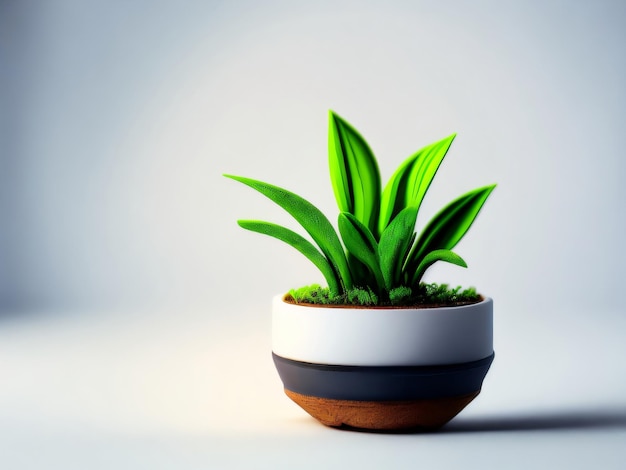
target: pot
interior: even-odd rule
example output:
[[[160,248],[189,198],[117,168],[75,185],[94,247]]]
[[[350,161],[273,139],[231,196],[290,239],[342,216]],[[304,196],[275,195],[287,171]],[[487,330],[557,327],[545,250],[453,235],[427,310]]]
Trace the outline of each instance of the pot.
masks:
[[[493,360],[493,301],[488,297],[475,304],[450,307],[426,308],[376,308],[316,306],[286,302],[283,295],[273,298],[272,337],[273,359],[288,397],[323,424],[335,427],[348,427],[373,430],[435,429],[442,426],[454,417],[480,393],[483,380]]]

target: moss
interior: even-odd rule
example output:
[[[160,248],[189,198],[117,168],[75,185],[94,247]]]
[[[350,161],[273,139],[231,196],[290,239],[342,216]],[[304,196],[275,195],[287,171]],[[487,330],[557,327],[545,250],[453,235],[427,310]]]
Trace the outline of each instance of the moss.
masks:
[[[392,289],[389,293],[389,299],[383,300],[368,288],[356,288],[349,290],[344,294],[333,296],[328,288],[315,284],[290,290],[286,300],[296,303],[302,303],[318,305],[345,305],[367,307],[371,306],[384,307],[402,307],[413,306],[424,307],[453,306],[479,302],[482,298],[473,287],[463,289],[460,285],[452,289],[446,284],[431,283],[431,284],[422,283],[415,289],[403,286]]]
[[[378,298],[374,292],[370,289],[357,288],[349,290],[346,295],[348,304],[363,306],[374,306],[378,304]]]
[[[329,288],[325,287],[324,288],[317,284],[312,284],[314,285],[306,286],[296,289],[290,289],[289,294],[296,303],[307,303],[321,305],[333,304],[335,300],[335,296],[332,295]]]
[[[474,287],[464,289],[460,286],[453,288],[450,287],[446,284],[439,284],[433,283],[429,284],[421,283],[416,296],[417,301],[432,304],[455,304],[475,302],[481,299],[481,298]]]
[[[402,286],[393,289],[389,291],[389,298],[391,305],[405,305],[405,303],[410,301],[412,294],[412,289],[409,287]]]

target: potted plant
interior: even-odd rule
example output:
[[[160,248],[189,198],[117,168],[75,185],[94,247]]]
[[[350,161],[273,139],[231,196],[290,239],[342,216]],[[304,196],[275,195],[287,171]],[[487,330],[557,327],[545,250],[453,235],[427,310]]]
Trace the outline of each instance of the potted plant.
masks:
[[[492,300],[480,295],[473,289],[450,288],[444,285],[422,283],[422,276],[430,266],[439,261],[466,267],[465,261],[452,250],[469,229],[495,185],[486,186],[467,192],[447,205],[431,219],[418,236],[415,231],[416,218],[424,197],[456,134],[420,149],[400,165],[382,190],[377,162],[367,142],[347,121],[330,110],[329,119],[329,162],[332,185],[339,208],[338,233],[329,220],[310,202],[285,189],[241,176],[225,175],[258,191],[285,209],[304,228],[314,243],[285,227],[259,220],[238,220],[242,228],[282,240],[298,250],[319,268],[329,286],[310,285],[273,298],[272,339],[273,358],[287,395],[311,415],[326,425],[381,430],[440,427],[454,417],[480,392],[483,380],[494,358],[492,336]]]

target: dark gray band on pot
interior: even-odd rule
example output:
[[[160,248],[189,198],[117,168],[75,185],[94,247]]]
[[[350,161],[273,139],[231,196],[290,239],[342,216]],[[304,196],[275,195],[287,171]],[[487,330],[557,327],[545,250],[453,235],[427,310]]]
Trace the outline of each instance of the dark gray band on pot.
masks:
[[[437,366],[348,366],[315,364],[291,360],[272,353],[273,359],[281,379],[286,389],[305,395],[333,399],[371,401],[425,399],[466,395],[480,390],[484,379],[494,358],[494,354],[481,360],[460,364]]]

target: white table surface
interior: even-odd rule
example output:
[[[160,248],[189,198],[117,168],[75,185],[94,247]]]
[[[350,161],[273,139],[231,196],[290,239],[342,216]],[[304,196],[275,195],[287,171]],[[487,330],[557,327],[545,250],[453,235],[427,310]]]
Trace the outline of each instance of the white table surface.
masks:
[[[174,310],[158,312],[57,312],[3,313],[0,317],[0,468],[12,469],[175,469],[270,468],[509,468],[626,469],[626,354],[624,314],[604,315],[602,321],[560,313],[511,316],[495,325],[496,358],[479,397],[441,431],[428,434],[380,434],[336,430],[320,425],[284,396],[270,357],[269,312],[199,312]]]

